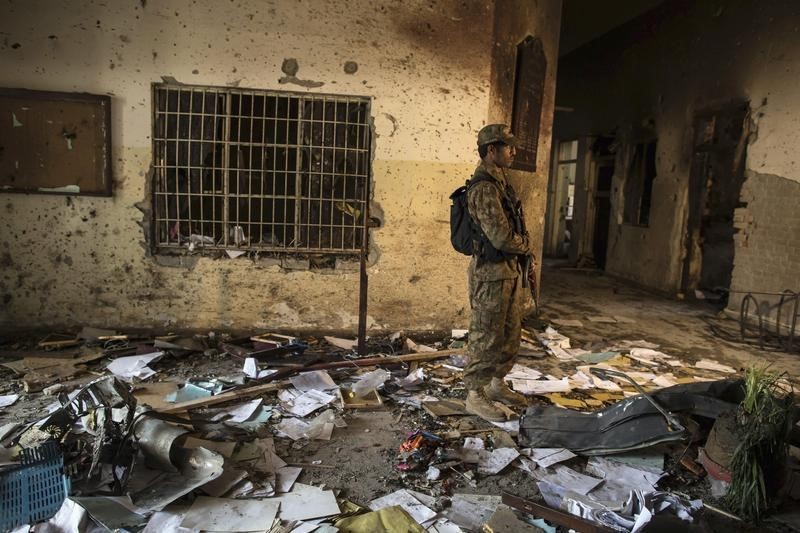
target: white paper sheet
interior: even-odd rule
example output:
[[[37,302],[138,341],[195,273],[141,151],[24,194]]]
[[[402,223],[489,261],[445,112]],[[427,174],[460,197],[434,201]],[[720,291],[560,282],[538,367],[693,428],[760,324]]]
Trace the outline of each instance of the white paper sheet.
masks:
[[[284,521],[307,520],[335,515],[341,512],[332,491],[324,491],[316,487],[299,483],[295,483],[291,492],[273,498],[270,500],[280,502],[279,518]]]
[[[503,422],[491,422],[491,424],[504,430],[508,432],[511,436],[515,436],[519,434],[520,421],[517,417],[516,419],[510,420]]]
[[[244,422],[252,416],[261,404],[262,400],[260,397],[251,401],[225,410],[215,415],[212,419],[215,421],[220,420],[229,415],[227,421],[234,422]]]
[[[119,378],[125,381],[131,381],[134,377],[143,380],[157,373],[147,366],[147,365],[163,356],[164,352],[155,352],[150,354],[121,357],[117,358],[107,365],[106,369]]]
[[[13,405],[18,399],[20,395],[14,394],[4,395],[0,396],[0,408],[1,408]]]
[[[286,493],[290,492],[294,484],[302,471],[301,467],[284,466],[276,470],[276,491],[280,493]]]
[[[496,448],[490,452],[486,450],[479,451],[478,472],[485,475],[495,475],[499,473],[504,469],[520,455],[516,449],[512,448]]]
[[[586,471],[605,480],[602,486],[598,487],[591,492],[591,496],[597,500],[620,504],[628,498],[631,490],[638,490],[646,493],[655,491],[655,486],[663,474],[651,471],[628,464],[621,463],[602,457],[593,457],[588,461]]]
[[[290,381],[295,388],[303,392],[307,392],[312,390],[323,391],[339,388],[338,387],[326,370],[319,370],[318,371],[304,372],[289,378]]]
[[[260,370],[258,367],[257,360],[254,358],[247,358],[246,357],[242,372],[249,377],[255,379],[262,378],[268,376],[277,372],[277,369],[268,369]]]
[[[333,402],[337,397],[320,391],[314,390],[309,390],[294,399],[289,406],[286,407],[287,412],[300,417],[303,417]]]
[[[400,506],[409,513],[410,516],[420,524],[435,517],[437,513],[427,507],[405,489],[402,489],[374,500],[368,504],[369,508],[375,511],[388,507],[395,506]]]
[[[553,465],[576,457],[576,455],[567,449],[561,448],[535,448],[530,450],[527,454],[540,468],[547,468]]]
[[[529,395],[544,394],[558,392],[568,392],[572,390],[568,378],[564,378],[557,380],[522,380],[512,379],[511,382],[514,390],[523,394]]]
[[[479,453],[485,449],[485,445],[483,439],[476,437],[466,437],[464,443],[459,452],[462,461],[469,463],[478,463],[480,455]]]
[[[514,379],[523,380],[538,380],[543,375],[538,370],[518,364],[514,364],[510,371],[506,374],[505,379],[508,380]]]
[[[181,527],[195,528],[207,531],[234,532],[266,531],[270,529],[277,514],[279,506],[278,502],[268,499],[258,499],[240,500],[198,496],[184,517],[181,523]]]
[[[574,470],[563,465],[559,465],[549,469],[536,471],[533,476],[541,481],[545,481],[553,485],[585,495],[604,481],[603,480],[581,474]]]
[[[141,533],[196,533],[201,530],[181,527],[180,525],[186,513],[176,513],[165,511],[159,511],[154,513]]]

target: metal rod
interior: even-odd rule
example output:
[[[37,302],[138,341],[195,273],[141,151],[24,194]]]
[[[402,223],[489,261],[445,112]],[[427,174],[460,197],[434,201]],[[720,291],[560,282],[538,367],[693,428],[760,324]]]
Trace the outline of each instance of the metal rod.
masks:
[[[368,285],[367,262],[369,251],[369,227],[370,179],[369,171],[366,171],[367,176],[364,181],[364,190],[363,194],[364,204],[363,212],[360,262],[359,308],[358,341],[358,353],[362,355],[366,354],[367,350],[366,340],[367,318],[367,307]],[[369,141],[367,136],[365,136],[365,144]],[[361,118],[359,110],[359,120]]]

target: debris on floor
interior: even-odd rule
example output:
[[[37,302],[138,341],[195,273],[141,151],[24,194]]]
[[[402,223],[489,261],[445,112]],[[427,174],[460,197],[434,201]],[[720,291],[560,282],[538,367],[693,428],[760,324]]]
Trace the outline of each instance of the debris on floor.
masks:
[[[269,332],[234,338],[224,335],[146,337],[92,328],[3,351],[6,380],[0,391],[0,494],[25,491],[29,507],[4,507],[0,530],[26,531],[31,526],[86,532],[94,528],[133,531],[284,531],[419,532],[601,530],[638,531],[668,512],[689,523],[727,500],[746,519],[764,513],[790,460],[788,452],[756,478],[767,490],[757,493],[758,510],[744,509],[741,470],[769,450],[787,449],[796,415],[790,382],[784,376],[739,374],[735,367],[707,358],[692,361],[646,340],[617,339],[576,348],[570,338],[548,325],[523,334],[531,343],[505,378],[513,389],[527,396],[531,405],[506,422],[488,423],[465,412],[463,370],[467,362],[467,331],[455,329],[447,336],[399,335],[370,340],[371,352],[362,358],[353,352],[356,342],[336,337],[302,338]],[[743,460],[731,431],[741,431],[743,416],[755,424],[770,424],[771,439],[748,438],[754,451]],[[27,473],[49,468],[55,488],[44,501]],[[613,317],[585,317],[594,324],[623,323]],[[797,475],[787,474],[787,494],[796,493]],[[562,319],[553,324],[583,329],[579,320]],[[777,404],[769,402],[780,385],[785,393]]]

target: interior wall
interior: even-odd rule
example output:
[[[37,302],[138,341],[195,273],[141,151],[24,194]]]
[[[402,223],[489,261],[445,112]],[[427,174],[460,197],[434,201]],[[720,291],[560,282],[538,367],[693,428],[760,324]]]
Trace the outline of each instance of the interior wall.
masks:
[[[467,259],[453,251],[449,242],[449,195],[472,171],[477,158],[474,138],[482,125],[498,118],[507,103],[497,85],[492,65],[503,58],[494,43],[494,2],[352,1],[271,2],[243,0],[231,6],[210,0],[178,0],[167,3],[81,1],[65,4],[36,0],[8,2],[1,22],[0,66],[5,87],[104,94],[112,97],[112,149],[114,192],[112,198],[0,194],[0,298],[0,327],[62,327],[86,325],[124,327],[317,329],[353,329],[357,322],[358,274],[350,263],[334,270],[313,271],[281,261],[184,257],[168,261],[149,255],[142,224],[147,222],[147,178],[151,163],[151,84],[169,75],[181,83],[371,96],[374,134],[372,214],[381,218],[381,227],[372,231],[368,319],[370,329],[426,329],[464,326],[469,320],[466,286]],[[530,28],[543,30],[549,60],[554,66],[558,34],[547,26],[561,2],[547,2],[538,7],[526,4],[521,17]],[[300,83],[280,83],[285,58],[296,58]],[[539,153],[546,168],[551,121],[544,121]],[[546,108],[552,116],[553,75],[548,76]],[[348,75],[342,67],[347,60],[357,62],[357,72]],[[527,189],[528,210],[542,209]],[[322,82],[317,88],[304,81]]]
[[[786,0],[763,2],[710,3],[675,0],[664,4],[562,58],[559,68],[557,105],[575,109],[572,113],[557,113],[554,136],[559,139],[591,134],[616,134],[623,141],[648,122],[653,125],[658,141],[650,223],[646,228],[622,223],[624,172],[624,143],[620,146],[612,190],[612,220],[609,239],[607,272],[674,295],[680,289],[688,187],[693,141],[692,121],[695,113],[730,102],[750,102],[755,132],[748,141],[745,169],[794,182],[800,181],[800,167],[793,148],[799,118],[800,87],[796,82],[800,61],[800,33],[796,30],[800,4]],[[753,260],[749,258],[753,251],[737,247],[732,287],[738,286]],[[771,274],[768,266],[753,284],[766,285]]]

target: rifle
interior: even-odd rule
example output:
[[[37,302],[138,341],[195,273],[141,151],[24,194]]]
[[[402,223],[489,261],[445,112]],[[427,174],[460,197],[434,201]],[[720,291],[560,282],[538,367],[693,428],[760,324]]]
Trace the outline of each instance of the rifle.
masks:
[[[523,275],[523,288],[529,288],[533,302],[535,316],[539,315],[537,283],[536,282],[535,259],[531,253],[520,257],[520,264]],[[527,237],[528,233],[521,201],[517,200],[516,211],[521,224],[523,234]]]

